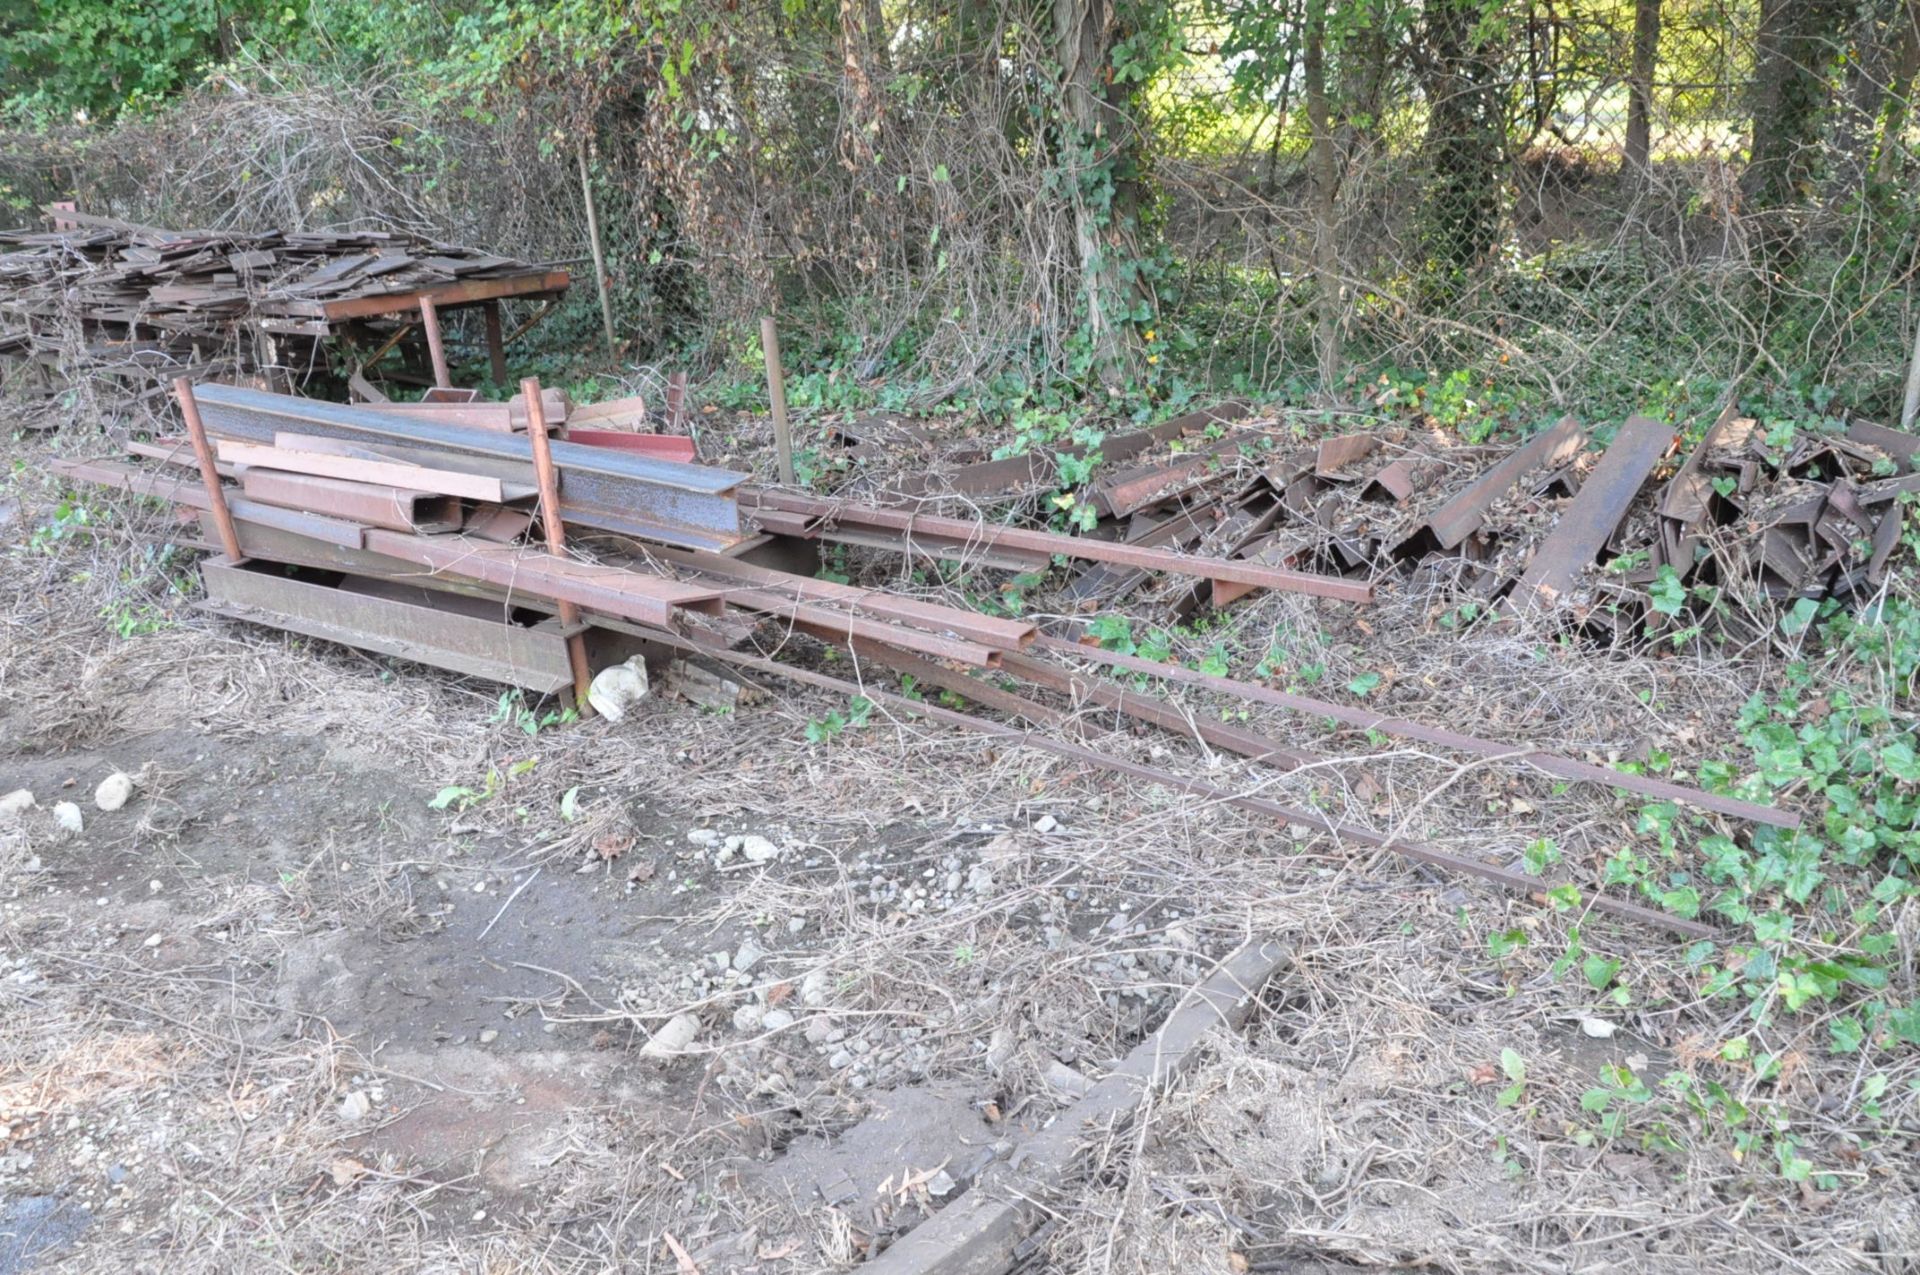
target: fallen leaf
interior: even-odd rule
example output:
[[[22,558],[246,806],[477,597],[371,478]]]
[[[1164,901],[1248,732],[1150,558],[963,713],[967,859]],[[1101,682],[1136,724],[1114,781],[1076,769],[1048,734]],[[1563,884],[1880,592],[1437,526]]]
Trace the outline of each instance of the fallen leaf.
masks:
[[[768,989],[765,1003],[769,1008],[777,1006],[791,997],[795,991],[792,982],[781,982]]]
[[[662,1231],[662,1236],[665,1243],[671,1250],[677,1262],[677,1269],[684,1275],[700,1275],[700,1269],[684,1246],[669,1232]]]
[[[760,1246],[756,1252],[756,1260],[767,1261],[779,1260],[790,1256],[799,1250],[799,1245],[797,1241],[789,1241],[776,1248],[766,1245]]]
[[[656,874],[656,866],[652,860],[638,862],[633,866],[628,875],[627,880],[633,883],[643,883],[651,880]]]
[[[1488,1062],[1475,1066],[1468,1074],[1467,1079],[1476,1086],[1483,1086],[1495,1083],[1500,1077],[1500,1071],[1494,1063]]]
[[[615,859],[633,846],[635,840],[633,836],[610,832],[595,838],[592,848],[601,855],[603,859],[610,860]]]
[[[1250,1270],[1250,1262],[1244,1254],[1237,1252],[1229,1252],[1227,1259],[1229,1269],[1237,1275],[1243,1275]]]
[[[368,1171],[364,1164],[350,1157],[338,1157],[331,1163],[330,1172],[336,1186],[343,1188],[351,1186]]]

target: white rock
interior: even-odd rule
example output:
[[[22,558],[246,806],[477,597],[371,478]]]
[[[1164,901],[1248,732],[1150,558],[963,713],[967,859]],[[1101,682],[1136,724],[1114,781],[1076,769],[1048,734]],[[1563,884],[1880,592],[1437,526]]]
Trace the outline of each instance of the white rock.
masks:
[[[357,1122],[366,1118],[372,1111],[372,1101],[365,1092],[356,1090],[346,1095],[338,1105],[338,1111],[341,1118],[349,1122]]]
[[[14,819],[37,804],[31,791],[21,787],[0,797],[0,819]]]
[[[826,970],[816,969],[806,974],[801,981],[800,992],[802,1003],[810,1007],[816,1007],[826,1005],[832,992],[833,982],[832,976]]]
[[[1041,833],[1049,833],[1056,830],[1059,826],[1057,819],[1050,814],[1044,814],[1031,825],[1034,831]]]
[[[488,1028],[482,1030],[478,1035],[478,1042],[483,1045],[492,1043],[498,1038],[499,1034],[498,1030],[493,1028]]]
[[[653,1058],[671,1058],[685,1050],[698,1035],[700,1026],[698,1018],[691,1014],[682,1013],[670,1019],[653,1033],[652,1037],[640,1051],[643,1056]]]
[[[76,803],[63,801],[56,804],[52,809],[54,822],[63,833],[70,836],[78,835],[83,831],[84,823],[80,807]]]
[[[1615,1035],[1618,1029],[1614,1023],[1604,1020],[1589,1017],[1581,1019],[1579,1024],[1581,1032],[1587,1037],[1599,1039],[1607,1039]]]
[[[620,721],[637,705],[648,697],[649,682],[644,656],[635,656],[621,664],[610,666],[594,676],[589,688],[588,701],[593,709],[608,720],[614,722]]]
[[[693,845],[704,847],[710,847],[720,842],[722,838],[716,830],[709,828],[697,828],[687,831],[686,840]]]
[[[798,934],[805,930],[807,923],[805,916],[793,916],[787,923],[787,928],[790,933]]]
[[[106,812],[117,811],[126,805],[132,794],[134,786],[132,778],[123,772],[115,772],[106,778],[97,786],[94,796],[95,807]]]
[[[1002,1026],[994,1029],[989,1039],[985,1061],[991,1073],[997,1074],[1010,1062],[1014,1055],[1017,1043],[1014,1033],[1008,1027]]]
[[[792,1026],[796,1020],[793,1014],[783,1009],[775,1008],[764,1012],[761,1021],[762,1029],[768,1031],[780,1031]]]
[[[969,869],[967,880],[967,889],[976,894],[986,894],[994,888],[995,880],[992,871],[983,864],[976,864]]]
[[[1094,1082],[1075,1069],[1057,1060],[1052,1060],[1043,1072],[1043,1077],[1048,1084],[1064,1097],[1075,1099],[1085,1096],[1094,1086]]]
[[[160,932],[155,932],[146,938],[143,945],[148,948],[157,948],[164,940],[164,934]]]
[[[748,835],[742,838],[741,852],[750,862],[765,863],[776,859],[780,853],[779,847],[766,837],[757,835]]]
[[[744,973],[753,969],[765,956],[765,952],[751,939],[745,939],[732,956],[731,963],[733,970]]]
[[[757,1031],[762,1026],[766,1011],[756,1003],[749,1002],[738,1007],[731,1018],[735,1030],[744,1033]]]

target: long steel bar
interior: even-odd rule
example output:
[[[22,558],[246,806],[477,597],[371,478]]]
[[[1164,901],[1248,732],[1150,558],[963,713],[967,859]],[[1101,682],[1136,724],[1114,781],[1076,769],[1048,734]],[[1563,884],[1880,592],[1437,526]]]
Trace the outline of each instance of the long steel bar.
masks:
[[[552,460],[540,384],[536,378],[525,378],[520,385],[528,410],[528,435],[535,465],[542,525],[549,553],[558,558],[567,558],[564,522],[561,514],[557,477]],[[562,599],[559,604],[559,621],[568,629],[567,650],[573,677],[575,710],[584,716],[591,711],[588,697],[592,676],[586,652],[579,608],[573,603]]]
[[[770,407],[775,438],[777,469],[780,482],[790,488],[794,483],[791,437],[788,420],[783,371],[775,319],[771,315],[763,317],[761,325],[762,344],[769,390]]]
[[[177,471],[143,469],[117,462],[78,462],[56,459],[48,461],[49,470],[70,478],[204,510],[214,517],[212,499],[201,483],[190,480]],[[234,517],[242,522],[284,530],[337,546],[357,549],[362,543],[363,529],[359,524],[300,510],[283,509],[223,492],[219,493]]]
[[[244,560],[215,461],[196,401],[193,386],[188,378],[175,378],[174,388],[196,459],[209,507],[213,515],[227,559],[236,563]]]
[[[626,452],[554,441],[550,455],[559,472],[561,509],[569,524],[589,526],[695,548],[721,549],[743,538],[735,490],[746,475],[731,471],[659,460]],[[469,429],[401,414],[223,386],[204,386],[197,392],[210,431],[266,444],[282,431],[405,446],[477,457],[491,464],[532,465],[532,443],[522,434]]]
[[[1189,739],[1195,739],[1285,771],[1328,761],[1324,758],[1294,749],[1259,733],[1197,716],[1191,718],[1165,702],[1124,690],[1101,679],[1082,678],[1069,671],[1025,655],[1009,652],[1003,656],[1001,668],[1015,677],[1080,701],[1098,705]]]
[[[1224,580],[1352,602],[1370,602],[1372,587],[1362,582],[1279,569],[1245,561],[1195,556],[1142,546],[1011,527],[895,509],[845,504],[765,489],[750,489],[743,498],[760,506],[821,519],[896,532],[910,537],[918,531],[981,548],[1010,548],[1087,560],[1101,561],[1212,580]]]
[[[1036,643],[1043,649],[1173,681],[1182,682],[1248,700],[1333,719],[1355,727],[1453,750],[1527,765],[1560,777],[1622,789],[1659,799],[1670,800],[1746,820],[1789,829],[1801,825],[1797,814],[1642,775],[1633,775],[1521,745],[1496,742],[1437,727],[1276,690],[1253,683],[1209,675],[1172,664],[1162,664],[1044,635]]]
[[[669,562],[707,576],[733,580],[769,592],[788,594],[796,601],[815,601],[837,604],[881,618],[1014,651],[1030,644],[1038,633],[1034,625],[895,596],[883,590],[869,589],[788,573],[708,552],[659,549],[649,551]]]
[[[662,644],[777,677],[883,703],[904,714],[917,715],[970,731],[1054,754],[1093,768],[1111,771],[1328,834],[1335,838],[1383,849],[1433,866],[1473,876],[1528,894],[1542,890],[1544,882],[1520,872],[1453,854],[1422,842],[1405,840],[1338,822],[1318,812],[1291,807],[1256,795],[1238,794],[1204,782],[1023,729],[981,719],[881,689],[735,651],[699,645],[676,636],[662,636]],[[1593,908],[1668,929],[1690,937],[1713,937],[1717,932],[1714,927],[1596,892],[1587,900]]]

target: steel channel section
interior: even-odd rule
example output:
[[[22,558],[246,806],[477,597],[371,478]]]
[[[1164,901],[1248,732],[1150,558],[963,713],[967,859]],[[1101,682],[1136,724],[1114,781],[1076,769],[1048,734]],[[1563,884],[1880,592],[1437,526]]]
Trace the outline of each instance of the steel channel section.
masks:
[[[114,462],[73,462],[57,460],[49,462],[49,469],[65,476],[210,512],[211,501],[200,482],[177,473],[145,470]],[[305,511],[280,508],[228,493],[225,501],[235,520],[277,528],[336,546],[358,549],[362,544],[362,527],[358,524]]]
[[[1446,852],[1434,846],[1336,822],[1320,812],[1290,807],[1256,795],[1237,794],[1198,780],[1020,728],[988,721],[870,686],[730,650],[704,647],[677,637],[665,637],[663,644],[769,675],[850,695],[859,694],[904,715],[923,717],[972,732],[1048,752],[1094,768],[1103,769],[1322,832],[1341,840],[1380,848],[1434,866],[1480,878],[1529,895],[1540,891],[1545,883],[1524,873]],[[1672,930],[1688,937],[1713,937],[1719,932],[1711,926],[1596,892],[1587,899],[1592,908]]]
[[[546,695],[567,688],[573,681],[563,634],[558,629],[525,626],[460,614],[239,567],[221,557],[202,563],[202,577],[214,610],[221,614],[533,690]]]
[[[737,472],[661,460],[626,452],[555,441],[551,445],[554,464],[560,470],[562,507],[568,521],[692,548],[723,549],[743,537],[735,491],[746,476]],[[521,435],[475,430],[368,409],[301,399],[241,388],[210,385],[195,391],[208,427],[216,432],[270,444],[279,431],[430,448],[528,465],[532,464],[531,442]]]
[[[1540,546],[1507,603],[1517,609],[1533,605],[1550,607],[1558,602],[1609,541],[1642,484],[1673,440],[1672,426],[1643,416],[1631,416],[1623,425],[1569,505],[1564,509],[1554,530]]]
[[[1171,664],[1162,664],[1044,635],[1039,637],[1039,647],[1168,680],[1184,682],[1240,698],[1341,721],[1356,728],[1533,767],[1556,776],[1626,790],[1789,830],[1802,824],[1797,814],[1641,775],[1633,775],[1521,745],[1499,743],[1416,722],[1392,718],[1338,704],[1276,691],[1264,686],[1206,674]]]
[[[1584,443],[1586,434],[1570,415],[1501,459],[1433,514],[1428,523],[1440,547],[1451,551],[1481,526],[1486,508],[1529,472],[1543,465],[1561,463],[1572,458]]]
[[[333,478],[248,467],[239,474],[241,489],[248,497],[272,504],[337,516],[363,524],[397,530],[442,532],[458,530],[461,520],[459,499],[412,490]]]

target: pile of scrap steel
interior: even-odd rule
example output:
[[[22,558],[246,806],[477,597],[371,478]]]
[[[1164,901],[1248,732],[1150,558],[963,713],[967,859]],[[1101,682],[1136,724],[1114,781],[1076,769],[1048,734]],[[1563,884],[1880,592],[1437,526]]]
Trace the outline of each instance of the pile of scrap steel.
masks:
[[[1341,725],[1342,747],[1363,750],[1382,735],[1785,828],[1798,825],[1794,813],[1594,763],[1085,645],[1026,623],[815,576],[819,540],[1030,569],[1060,559],[1244,590],[1281,589],[1357,605],[1371,601],[1371,586],[1264,562],[834,501],[746,483],[745,475],[647,451],[688,446],[683,438],[612,446],[573,434],[564,401],[525,381],[517,404],[455,419],[456,406],[356,407],[183,380],[177,385],[187,437],[130,445],[131,456],[53,463],[62,475],[173,502],[216,555],[202,564],[209,609],[225,615],[591,703],[600,680],[648,659],[689,699],[762,675],[866,698],[903,718],[942,723],[1189,794],[1531,893],[1544,884],[1509,866],[1341,820],[1316,806],[1324,791],[1296,807],[1261,794],[1272,772],[1310,767],[1307,778],[1330,785],[1364,761],[1335,761],[1208,712],[1190,713],[1143,689],[1149,678]],[[1222,767],[1196,767],[1206,778],[1089,747],[1075,733],[1101,719],[1157,729],[1194,745],[1192,757],[1238,755],[1250,769],[1245,788],[1228,787]],[[1582,884],[1594,907],[1699,936],[1711,928]],[[965,713],[883,685],[903,675],[971,702]],[[823,672],[820,646],[837,648],[858,682]],[[686,663],[708,675],[675,679],[672,670]]]
[[[424,299],[442,311],[464,306],[487,306],[487,338],[497,377],[505,377],[497,352],[506,340],[497,306],[505,298],[550,301],[567,290],[567,272],[402,234],[382,232],[172,231],[56,209],[54,230],[0,232],[0,295],[0,363],[8,379],[51,394],[77,376],[118,378],[135,398],[163,398],[172,377],[265,375],[284,384],[326,368],[320,344],[338,334],[376,346],[395,333],[408,334]]]
[[[1591,451],[1586,430],[1569,417],[1517,447],[1459,445],[1402,429],[1337,435],[1308,444],[1235,403],[1103,442],[1098,472],[1074,497],[1098,512],[1095,534],[1125,543],[1371,580],[1397,574],[1446,580],[1486,613],[1546,607],[1612,637],[1670,626],[1673,608],[1650,609],[1649,588],[1664,582],[1724,600],[1721,616],[1751,615],[1764,631],[1779,600],[1847,595],[1879,586],[1900,538],[1903,493],[1920,492],[1913,469],[1920,438],[1859,420],[1837,434],[1800,433],[1783,441],[1729,411],[1688,451],[1672,426],[1639,416],[1624,422],[1604,451]],[[1067,597],[1084,612],[1127,602],[1130,613],[1182,621],[1206,603],[1225,606],[1246,590],[1217,579],[1210,590],[1096,562],[1067,585]],[[990,500],[1059,486],[1051,453],[969,463],[915,481],[918,495]],[[1174,454],[1140,462],[1141,453],[1170,447]]]

